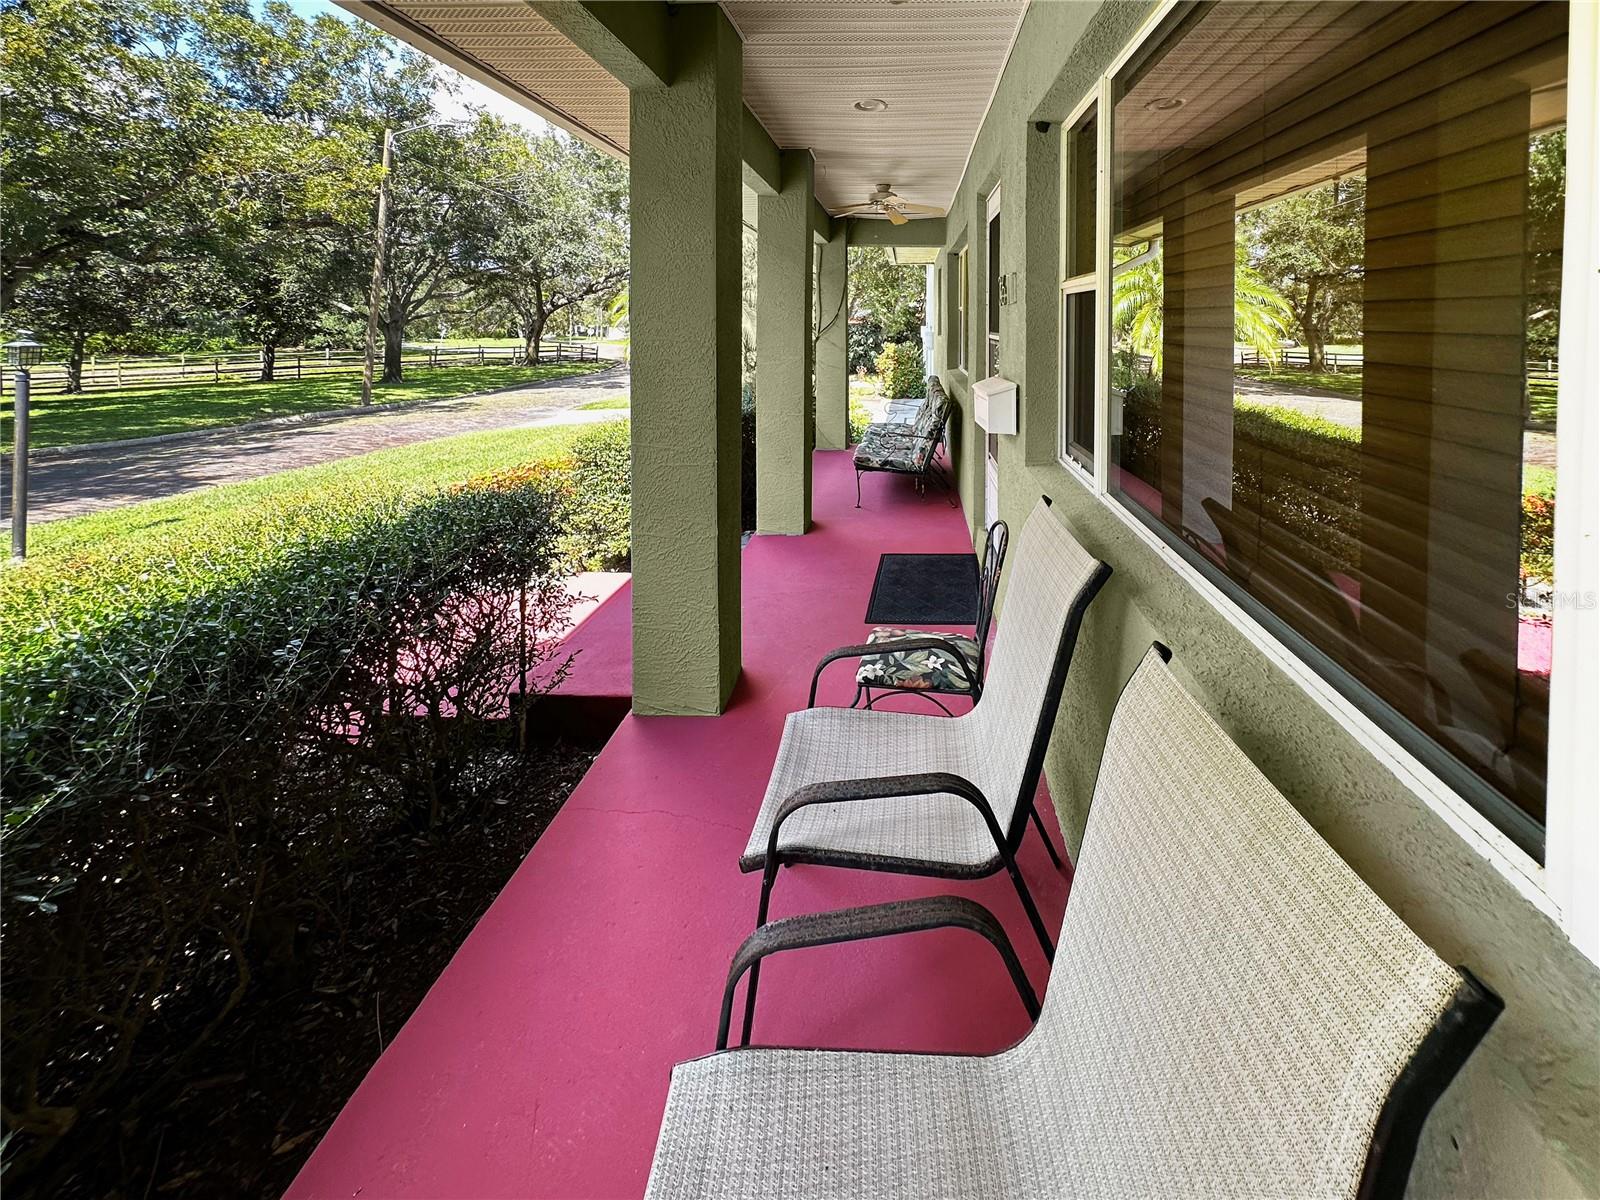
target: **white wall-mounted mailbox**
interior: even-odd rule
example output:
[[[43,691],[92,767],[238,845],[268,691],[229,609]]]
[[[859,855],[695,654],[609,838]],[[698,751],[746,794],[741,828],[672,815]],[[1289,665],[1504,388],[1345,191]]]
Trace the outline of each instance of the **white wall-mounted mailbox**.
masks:
[[[1017,415],[1017,384],[996,374],[973,384],[974,418],[977,424],[989,434],[1014,435],[1018,432]]]

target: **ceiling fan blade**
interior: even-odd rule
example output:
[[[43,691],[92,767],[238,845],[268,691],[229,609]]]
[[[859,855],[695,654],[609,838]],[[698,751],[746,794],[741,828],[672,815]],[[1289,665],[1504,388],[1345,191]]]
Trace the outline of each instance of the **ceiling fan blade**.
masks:
[[[859,213],[878,212],[878,206],[872,203],[864,203],[847,206],[837,212],[836,216],[844,216],[855,215]]]
[[[896,226],[908,223],[908,218],[896,208],[890,207],[885,207],[885,214],[891,224]]]
[[[896,205],[902,212],[943,216],[946,210],[937,207],[906,202]]]

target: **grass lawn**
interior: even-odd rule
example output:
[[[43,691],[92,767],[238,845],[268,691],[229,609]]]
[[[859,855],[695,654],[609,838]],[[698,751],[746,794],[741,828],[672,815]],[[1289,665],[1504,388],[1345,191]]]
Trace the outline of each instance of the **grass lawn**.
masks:
[[[577,411],[619,410],[630,408],[630,397],[626,395],[620,395],[588,402],[577,406]]]
[[[1236,376],[1288,387],[1308,387],[1360,397],[1362,389],[1362,375],[1361,371],[1323,372],[1313,372],[1302,368],[1283,366],[1274,370],[1263,367],[1235,367]]]
[[[7,567],[5,573],[89,550],[101,558],[125,544],[129,556],[148,562],[162,557],[165,547],[180,553],[198,543],[219,544],[242,539],[257,522],[281,518],[287,510],[305,513],[309,524],[343,506],[359,503],[374,489],[424,494],[497,469],[560,457],[585,426],[571,425],[472,433],[373,452],[332,462],[36,526],[29,531],[29,556],[23,567]]]
[[[152,385],[68,395],[39,396],[31,406],[31,444],[36,447],[62,446],[180,432],[230,425],[257,419],[306,413],[360,404],[360,376],[351,374],[267,383],[241,382]],[[557,379],[587,373],[613,364],[603,363],[542,364],[534,367],[495,365],[414,369],[402,383],[374,386],[373,401],[380,404],[454,397],[523,383]],[[8,404],[2,437],[9,442],[11,423]]]
[[[1556,380],[1544,378],[1528,378],[1529,418],[1535,423],[1555,427],[1558,387]]]

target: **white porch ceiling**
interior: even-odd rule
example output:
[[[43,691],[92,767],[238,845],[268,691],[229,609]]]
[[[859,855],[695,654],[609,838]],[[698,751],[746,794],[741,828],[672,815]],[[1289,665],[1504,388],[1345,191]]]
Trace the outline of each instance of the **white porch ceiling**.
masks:
[[[878,183],[888,183],[907,201],[947,210],[1015,39],[1029,0],[722,0],[721,7],[743,36],[743,99],[780,148],[811,148],[817,161],[816,196],[831,214],[863,202]],[[612,153],[627,154],[629,91],[524,2],[512,0],[335,0],[343,7]],[[856,100],[885,100],[884,111],[858,112]]]
[[[864,201],[877,183],[888,182],[906,200],[947,210],[1027,7],[1027,0],[875,0],[795,2],[791,0],[722,0],[722,7],[744,38],[744,100],[780,148],[812,148],[817,164],[816,195],[830,214]],[[859,112],[852,106],[863,98],[888,101],[884,112]]]

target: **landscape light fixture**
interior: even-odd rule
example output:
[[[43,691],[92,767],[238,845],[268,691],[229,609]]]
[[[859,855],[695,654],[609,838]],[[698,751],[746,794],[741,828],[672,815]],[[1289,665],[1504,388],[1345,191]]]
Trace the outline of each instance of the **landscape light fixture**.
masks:
[[[42,360],[43,346],[33,339],[30,330],[18,330],[18,337],[5,344],[6,358],[14,373],[14,428],[12,516],[12,557],[22,559],[26,554],[28,487],[30,369]]]

